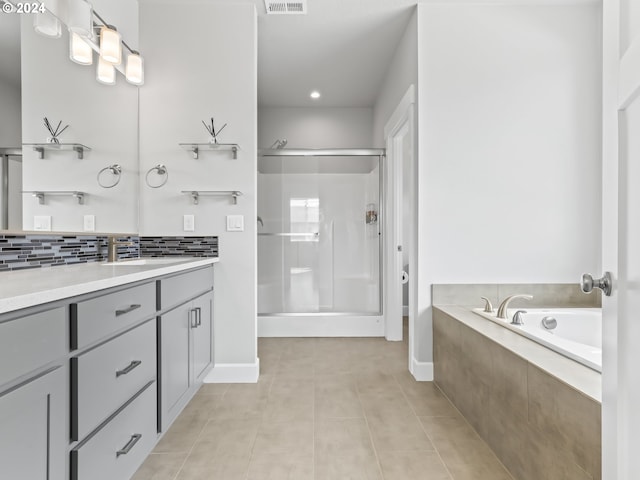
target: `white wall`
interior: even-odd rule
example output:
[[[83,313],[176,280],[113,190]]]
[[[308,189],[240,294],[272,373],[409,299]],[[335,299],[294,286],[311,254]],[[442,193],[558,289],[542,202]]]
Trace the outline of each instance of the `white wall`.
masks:
[[[372,108],[326,108],[320,107],[292,108],[261,107],[258,112],[258,142],[259,148],[268,148],[278,139],[288,139],[287,148],[372,148],[372,133],[373,112]]]
[[[144,235],[218,235],[221,260],[215,267],[215,368],[208,382],[220,379],[217,372],[245,372],[245,380],[257,379],[256,295],[256,168],[257,80],[256,14],[254,6],[246,4],[228,5],[200,3],[146,1],[140,4],[140,42],[146,57],[145,85],[140,92],[140,128],[141,210],[140,233]],[[230,152],[202,151],[197,161],[177,144],[185,142],[207,142],[209,137],[201,121],[214,116],[217,128],[228,123],[219,140],[223,143],[237,143],[240,147],[237,160],[233,159]],[[193,205],[190,197],[179,192],[193,190],[240,190],[243,194],[233,206],[230,197],[201,197],[199,205]],[[167,185],[152,190],[144,182],[144,173],[158,163],[166,165],[169,175]],[[245,232],[226,232],[226,215],[244,215]],[[195,215],[195,231],[186,233],[182,230],[184,213]]]
[[[430,291],[427,287],[434,283],[492,283],[575,282],[583,271],[598,271],[600,252],[600,79],[599,11],[597,6],[580,4],[568,6],[428,5],[418,6],[419,82],[419,280],[421,285],[416,326],[416,356],[422,361],[432,361]]]
[[[377,97],[373,112],[373,141],[375,146],[379,148],[385,148],[384,128],[408,88],[412,84],[416,85],[418,80],[418,64],[417,13],[414,13],[411,18],[390,64],[385,78]]]
[[[22,17],[22,142],[27,143],[43,143],[49,135],[43,124],[43,116],[56,124],[59,120],[70,126],[60,137],[61,143],[81,143],[91,148],[80,161],[73,152],[46,152],[44,159],[39,159],[37,153],[28,147],[23,149],[23,190],[82,191],[88,194],[82,206],[72,197],[47,197],[43,206],[29,194],[23,194],[23,228],[33,230],[33,215],[52,215],[52,229],[60,231],[83,231],[83,214],[96,215],[96,232],[136,232],[138,227],[137,199],[138,195],[138,88],[127,83],[118,72],[116,86],[105,86],[96,81],[96,54],[93,66],[81,66],[69,61],[68,35],[64,27],[61,39],[51,39],[34,33],[30,14]],[[129,0],[93,0],[93,4],[96,10],[120,30],[125,41],[135,48],[138,43],[137,33],[138,13],[137,2]],[[120,183],[115,188],[105,189],[97,185],[96,176],[99,170],[114,163],[121,164],[123,171]]]

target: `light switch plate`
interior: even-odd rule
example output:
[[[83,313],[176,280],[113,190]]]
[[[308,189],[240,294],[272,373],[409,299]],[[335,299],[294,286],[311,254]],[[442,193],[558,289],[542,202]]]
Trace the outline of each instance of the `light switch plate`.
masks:
[[[183,231],[187,232],[191,232],[195,231],[195,219],[194,215],[183,215]]]
[[[226,217],[227,223],[227,231],[232,232],[240,232],[244,231],[244,215],[229,215]]]
[[[89,232],[94,232],[95,230],[95,215],[84,215],[83,218],[83,230]]]
[[[37,231],[51,231],[51,216],[34,216],[34,230]]]

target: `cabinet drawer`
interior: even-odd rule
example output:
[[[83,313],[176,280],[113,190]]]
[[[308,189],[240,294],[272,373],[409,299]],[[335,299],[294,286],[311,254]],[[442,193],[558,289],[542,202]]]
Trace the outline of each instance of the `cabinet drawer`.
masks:
[[[72,373],[72,440],[80,440],[109,415],[115,411],[146,384],[155,378],[156,372],[156,321],[152,320],[82,355],[71,359]]]
[[[71,350],[81,348],[108,335],[136,322],[153,316],[155,309],[155,295],[156,291],[155,282],[145,284],[111,293],[88,300],[71,304]]]
[[[192,299],[196,296],[213,288],[213,266],[178,275],[161,280],[161,292],[160,297],[161,309],[167,309],[178,305]]]
[[[129,479],[151,451],[157,440],[156,423],[156,382],[148,387],[99,431],[85,443],[71,451],[71,480],[120,480]]]
[[[68,352],[66,307],[61,307],[30,315],[0,323],[0,385],[1,385],[59,358]]]

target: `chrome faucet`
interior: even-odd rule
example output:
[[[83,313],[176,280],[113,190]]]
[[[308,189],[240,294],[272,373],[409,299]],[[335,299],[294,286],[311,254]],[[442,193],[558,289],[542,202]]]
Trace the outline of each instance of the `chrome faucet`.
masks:
[[[533,295],[523,294],[516,294],[510,296],[503,300],[498,309],[497,314],[497,318],[503,319],[507,319],[507,309],[509,304],[512,300],[517,298],[521,298],[529,300],[533,299]]]
[[[134,242],[126,241],[118,241],[116,236],[108,236],[108,256],[107,261],[110,263],[114,262],[118,260],[118,255],[117,250],[118,246],[129,246],[134,245]]]

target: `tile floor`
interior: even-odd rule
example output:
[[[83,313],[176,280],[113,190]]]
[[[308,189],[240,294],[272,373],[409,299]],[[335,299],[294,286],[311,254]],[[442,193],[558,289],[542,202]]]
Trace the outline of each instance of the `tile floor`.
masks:
[[[407,370],[407,342],[390,342],[377,338],[259,339],[260,379],[257,384],[205,384],[176,421],[135,475],[134,480],[452,480],[513,480],[492,452],[432,382],[415,382]]]

